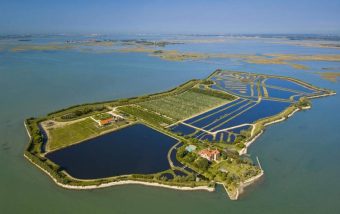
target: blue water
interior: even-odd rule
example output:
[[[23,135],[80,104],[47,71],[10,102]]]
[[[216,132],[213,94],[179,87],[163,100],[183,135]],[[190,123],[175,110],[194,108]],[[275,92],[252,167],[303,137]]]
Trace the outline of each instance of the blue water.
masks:
[[[187,176],[187,174],[179,170],[174,170],[175,175],[178,176]]]
[[[245,101],[247,102],[240,102],[222,111],[214,113],[209,116],[208,117],[196,122],[192,123],[191,125],[201,128],[202,128],[208,125],[216,120],[219,120],[221,116],[222,117],[228,114],[231,114],[239,110],[240,109],[245,108],[253,102]],[[214,111],[213,109],[212,111]]]
[[[236,137],[235,135],[230,134],[230,139],[229,143],[233,143],[235,141]]]
[[[123,129],[88,140],[82,143],[58,150],[47,154],[46,157],[59,165],[67,171],[72,177],[83,179],[88,179],[101,178],[120,175],[135,174],[146,174],[155,173],[169,169],[170,167],[167,157],[168,150],[178,141],[150,128],[141,124],[136,124]]]
[[[325,48],[326,49],[320,48],[297,46],[281,43],[275,43],[278,42],[282,42],[282,40],[278,40],[248,39],[226,39],[226,42],[206,43],[187,44],[181,45],[170,45],[165,48],[171,50],[175,49],[178,50],[190,52],[216,53],[241,54],[257,54],[268,53],[297,54],[336,54],[340,53],[339,49]]]
[[[209,134],[207,134],[200,138],[202,140],[207,140],[211,142],[212,140],[213,142],[213,136]]]
[[[218,119],[211,123],[208,124],[210,125],[205,126],[205,129],[210,130],[214,130],[216,131],[220,129],[213,129],[214,127],[219,125],[230,119],[235,117],[239,117],[238,115],[243,113],[242,112],[248,111],[246,110],[249,108],[251,108],[256,105],[256,104],[257,103],[249,101],[251,102],[247,102],[246,104],[231,112],[230,113],[227,117],[220,119]],[[241,115],[241,116],[242,117],[244,115]]]
[[[176,133],[184,135],[188,135],[193,133],[197,130],[193,128],[185,125],[183,124],[179,124],[177,125],[176,125],[172,127],[171,126],[171,131]]]
[[[273,98],[288,99],[292,96],[294,95],[298,95],[298,94],[293,92],[287,91],[282,90],[274,88],[266,87],[268,94],[269,98]]]
[[[235,126],[246,123],[253,123],[259,119],[272,116],[277,114],[281,112],[288,107],[291,103],[266,100],[262,100],[261,102],[248,110],[240,115],[234,118],[228,122],[218,127],[211,130],[211,131],[215,131]]]
[[[221,106],[209,111],[192,118],[189,119],[184,122],[190,124],[192,123],[207,116],[211,114],[213,114],[221,110],[226,109],[233,105],[238,103],[246,101],[243,99],[237,99],[239,100],[235,100],[231,102]]]
[[[172,174],[168,173],[164,173],[163,175],[162,173],[160,177],[164,177],[163,176],[167,178],[168,179],[173,179],[174,177]]]
[[[290,89],[303,92],[306,93],[313,93],[314,91],[294,82],[285,80],[284,79],[270,78],[265,81],[266,85],[278,86],[284,88]]]
[[[61,108],[77,104],[139,95],[167,90],[193,78],[204,78],[217,68],[295,77],[317,86],[332,89],[340,93],[340,84],[321,79],[315,72],[325,67],[340,67],[340,62],[306,62],[312,69],[306,71],[298,70],[286,65],[265,65],[246,63],[240,60],[214,59],[197,62],[170,62],[147,56],[147,54],[100,53],[70,51],[34,52],[17,53],[0,51],[0,166],[1,170],[0,183],[0,213],[46,213],[46,209],[52,213],[218,213],[286,214],[291,213],[306,213],[310,214],[329,213],[337,213],[340,208],[339,182],[340,172],[339,168],[340,134],[339,128],[340,114],[337,114],[340,103],[340,95],[313,100],[313,106],[311,110],[299,112],[284,122],[267,127],[265,132],[251,147],[248,151],[252,157],[258,156],[265,171],[265,178],[260,182],[247,188],[240,201],[229,201],[223,188],[218,186],[215,193],[205,192],[178,191],[134,185],[119,186],[89,191],[69,191],[58,187],[38,169],[23,158],[23,152],[28,142],[28,138],[23,125],[23,120],[28,117],[42,115]],[[273,43],[255,39],[253,40],[211,44],[192,44],[168,46],[169,49],[198,50],[209,52],[216,52],[256,54],[275,53],[329,54],[340,53],[340,49],[315,48]],[[39,38],[40,43],[48,42],[51,38]],[[18,42],[0,41],[1,46]],[[65,40],[59,37],[52,40]],[[123,36],[130,38],[135,36]]]
[[[244,126],[232,129],[229,130],[227,130],[236,134],[241,134],[239,133],[243,130],[246,130],[250,128],[250,125],[245,125],[247,126]]]
[[[171,152],[170,157],[171,161],[172,161],[174,166],[179,167],[183,167],[184,165],[177,160],[176,156],[177,150],[175,149],[174,148]]]

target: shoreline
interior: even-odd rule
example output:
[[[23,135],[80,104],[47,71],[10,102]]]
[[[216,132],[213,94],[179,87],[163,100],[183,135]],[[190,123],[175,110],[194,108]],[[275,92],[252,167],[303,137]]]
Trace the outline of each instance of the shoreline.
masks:
[[[209,179],[210,182],[197,182],[193,183],[185,182],[168,182],[160,180],[140,177],[135,177],[130,175],[124,176],[115,176],[105,179],[94,179],[90,181],[74,178],[65,171],[61,173],[63,175],[55,174],[56,170],[53,164],[39,164],[45,161],[42,157],[46,154],[63,148],[63,147],[51,150],[47,146],[47,152],[43,153],[33,153],[27,148],[28,153],[24,153],[24,157],[50,177],[57,186],[67,189],[74,190],[86,190],[103,188],[121,185],[134,184],[186,191],[191,191],[202,190],[210,192],[215,191],[215,187],[211,182],[215,182],[215,178]],[[273,117],[262,118],[253,124],[243,124],[225,129],[227,130],[248,125],[252,126],[251,134],[247,133],[248,138],[244,143],[245,147],[238,151],[239,155],[247,154],[248,148],[253,143],[264,133],[265,127],[277,123],[284,121],[299,111],[310,109],[312,106],[298,107],[295,105],[289,105],[291,106]],[[223,185],[231,201],[232,200],[237,200],[240,194],[244,193],[246,187],[251,185],[265,174],[258,160],[259,165],[259,169],[256,169],[256,175],[229,187],[228,183],[217,183]],[[95,136],[90,136],[89,139],[97,137],[105,134],[137,123],[141,123],[178,141],[170,149],[167,156],[170,166],[173,165],[172,161],[170,157],[171,152],[184,138],[173,135],[168,129],[163,129],[162,125],[158,126],[142,119],[127,124],[117,128],[107,130]],[[41,120],[33,118],[34,125],[40,126],[46,133],[48,141],[51,137],[44,123],[48,118],[65,110],[46,116],[45,121],[39,122]],[[31,130],[31,122],[25,120],[24,123],[27,133],[30,139],[30,145],[34,146],[33,135],[35,139],[34,126]],[[305,96],[311,99],[321,97],[331,96],[337,93],[314,87],[321,93],[311,96]],[[91,115],[88,117],[82,117],[73,121],[65,121],[67,122],[54,121],[58,123],[71,123],[88,118],[93,119]],[[293,81],[298,83],[307,88],[315,88],[308,84],[294,79]],[[227,103],[236,102],[241,98],[230,92],[229,94],[235,96],[235,99],[227,102]],[[188,118],[167,126],[169,127],[179,123],[184,123]],[[136,101],[129,101],[130,105],[135,105]],[[259,103],[262,97],[259,97],[255,105]],[[160,93],[163,97],[163,93],[172,93],[172,91]],[[83,142],[87,139],[74,143],[75,144]],[[225,103],[221,103],[219,106],[227,105]],[[70,179],[64,180],[65,175]],[[175,88],[181,89],[182,85]],[[153,96],[158,98],[158,93]],[[211,109],[204,111],[207,112],[211,111]],[[71,107],[66,110],[74,108]],[[197,115],[189,117],[192,118]],[[75,182],[77,180],[82,182]],[[159,115],[157,112],[153,112]],[[114,104],[119,105],[114,102]]]
[[[30,140],[32,139],[31,135],[28,129],[26,122],[24,120],[24,126],[28,135]]]
[[[29,157],[24,154],[24,157],[50,177],[54,182],[54,183],[63,188],[73,190],[87,190],[103,188],[114,186],[124,185],[131,184],[135,184],[147,186],[160,187],[170,189],[185,191],[197,191],[202,190],[210,192],[216,191],[214,187],[203,186],[191,187],[187,187],[183,186],[183,187],[178,186],[174,186],[152,182],[138,181],[132,180],[112,181],[114,182],[105,183],[97,185],[79,186],[78,186],[63,184],[57,181],[49,172],[38,165],[32,161]]]
[[[307,98],[311,99],[323,97],[336,95],[338,93],[334,92],[332,92],[328,94],[315,95],[313,96],[307,96]]]
[[[237,200],[241,194],[245,192],[245,188],[253,184],[264,175],[264,171],[262,169],[260,173],[260,174],[257,175],[245,181],[240,184],[237,190],[237,195],[236,193],[234,201],[235,200]]]
[[[302,109],[297,108],[285,117],[284,116],[279,119],[269,122],[263,124],[264,126],[265,127],[266,127],[273,124],[277,123],[282,122],[293,116],[296,112],[303,110],[306,110],[311,109],[311,106],[307,106],[307,107],[300,108]],[[243,144],[245,144],[245,148],[244,148],[239,151],[239,155],[242,155],[247,154],[247,150],[249,146],[255,142],[260,136],[260,135],[264,133],[264,129],[263,129],[256,135],[248,141]],[[255,129],[256,124],[254,124],[254,128],[252,129]]]

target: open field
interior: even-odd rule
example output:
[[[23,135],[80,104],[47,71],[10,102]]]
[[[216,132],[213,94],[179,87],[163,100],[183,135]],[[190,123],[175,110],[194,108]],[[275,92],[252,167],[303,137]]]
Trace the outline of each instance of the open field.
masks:
[[[98,124],[88,117],[87,119],[67,125],[55,128],[47,129],[49,137],[48,146],[49,150],[53,150],[74,144],[78,142],[98,135],[99,134],[126,124],[127,122],[123,121],[121,122],[113,123],[110,125],[103,127],[98,127]]]
[[[162,98],[154,100],[141,103],[139,105],[144,108],[149,109],[153,111],[158,112],[176,120],[180,120],[191,116],[204,111],[208,109],[222,104],[228,102],[228,100],[204,94],[191,91],[186,91],[186,92],[173,96],[169,96]]]
[[[112,118],[112,115],[108,113],[101,113],[96,115],[95,115],[92,117],[96,120],[104,120],[110,118]]]

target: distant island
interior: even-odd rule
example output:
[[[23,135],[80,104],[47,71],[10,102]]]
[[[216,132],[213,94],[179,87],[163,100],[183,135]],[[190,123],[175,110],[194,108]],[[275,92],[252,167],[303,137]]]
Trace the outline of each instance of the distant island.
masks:
[[[339,54],[287,54],[272,53],[262,54],[237,54],[217,53],[195,52],[190,52],[177,50],[176,45],[200,43],[221,43],[227,41],[231,37],[206,37],[208,38],[156,40],[134,39],[123,39],[119,40],[113,39],[91,39],[69,40],[62,42],[57,42],[42,44],[30,44],[20,43],[15,45],[11,45],[5,48],[5,50],[13,52],[40,51],[58,51],[75,50],[83,52],[91,51],[97,53],[109,53],[113,52],[126,53],[142,53],[168,61],[185,61],[190,60],[203,61],[209,59],[222,59],[237,60],[252,64],[285,65],[298,70],[310,70],[309,66],[304,62],[311,62],[315,61],[326,62],[339,62],[340,58]],[[296,37],[292,36],[287,37],[288,40],[272,42],[279,44],[286,44],[300,46],[324,48],[339,48],[338,37],[305,37],[300,35]],[[329,73],[320,76],[325,79],[333,81],[339,74],[335,72]],[[279,38],[261,35],[263,36],[257,35],[263,38]],[[253,36],[249,35],[241,39],[248,39],[253,38]],[[28,39],[23,38],[18,41],[27,41]],[[311,40],[319,38],[318,41]]]
[[[184,190],[201,190],[214,191],[216,185],[223,185],[230,199],[237,200],[244,188],[265,175],[258,158],[253,158],[247,154],[247,149],[263,132],[266,126],[285,120],[298,111],[311,108],[311,99],[326,96],[335,95],[334,91],[317,87],[302,81],[288,77],[233,71],[227,71],[218,69],[205,79],[189,81],[171,90],[154,94],[110,101],[78,105],[50,113],[44,117],[25,119],[25,124],[30,140],[24,154],[27,159],[51,177],[55,183],[62,187],[70,189],[92,189],[124,184],[139,184]]]

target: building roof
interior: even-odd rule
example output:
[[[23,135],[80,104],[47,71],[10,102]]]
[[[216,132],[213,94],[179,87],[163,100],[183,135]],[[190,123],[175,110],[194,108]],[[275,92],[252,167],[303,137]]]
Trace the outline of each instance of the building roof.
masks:
[[[106,125],[112,122],[113,118],[110,118],[106,119],[100,120],[100,124],[102,125]]]
[[[194,145],[189,145],[184,149],[189,152],[195,151],[197,147]]]
[[[212,157],[213,155],[217,155],[221,153],[216,149],[212,150],[208,149],[204,149],[198,152],[200,155],[204,155],[208,157]]]

